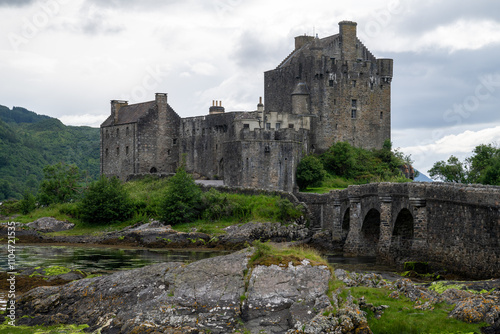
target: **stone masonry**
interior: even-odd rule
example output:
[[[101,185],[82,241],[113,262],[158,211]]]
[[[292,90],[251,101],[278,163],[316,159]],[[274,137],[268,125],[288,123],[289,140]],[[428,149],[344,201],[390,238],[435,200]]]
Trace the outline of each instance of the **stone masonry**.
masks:
[[[295,48],[276,69],[264,73],[266,109],[261,99],[255,111],[245,112],[226,112],[221,102],[214,100],[207,116],[181,118],[167,102],[167,94],[157,93],[154,101],[130,105],[125,101],[111,101],[111,115],[101,126],[101,174],[126,180],[135,174],[155,173],[166,174],[173,173],[184,159],[188,171],[202,178],[223,179],[226,185],[292,191],[296,186],[295,175],[297,166],[303,156],[313,152],[321,153],[337,141],[345,141],[362,148],[381,148],[384,141],[390,138],[390,98],[392,74],[392,60],[375,58],[356,36],[356,23],[342,20],[339,24],[339,33],[322,39],[311,36],[299,36],[295,38]]]

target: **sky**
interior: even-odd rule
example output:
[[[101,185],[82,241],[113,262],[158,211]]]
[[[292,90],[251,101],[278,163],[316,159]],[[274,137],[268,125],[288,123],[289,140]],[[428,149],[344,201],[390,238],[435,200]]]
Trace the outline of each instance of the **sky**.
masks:
[[[338,33],[338,22],[348,20],[357,22],[357,35],[376,58],[394,58],[394,75],[392,83],[392,146],[406,154],[410,154],[416,168],[425,173],[436,162],[454,155],[464,160],[478,144],[500,143],[500,2],[492,0],[465,1],[461,0],[361,0],[355,1],[321,0],[298,1],[292,0],[114,0],[0,0],[0,105],[24,107],[37,113],[58,118],[66,125],[85,125],[97,127],[110,115],[110,100],[125,100],[134,103],[153,100],[156,92],[168,93],[168,102],[181,117],[205,115],[213,100],[221,101],[227,111],[255,110],[259,97],[263,95],[263,73],[276,67],[294,48],[294,36],[306,34],[322,38]]]

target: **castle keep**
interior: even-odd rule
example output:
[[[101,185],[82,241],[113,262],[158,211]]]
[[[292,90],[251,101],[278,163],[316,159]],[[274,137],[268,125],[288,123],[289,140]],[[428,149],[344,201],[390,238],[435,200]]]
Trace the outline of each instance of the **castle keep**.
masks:
[[[223,179],[226,185],[292,191],[296,184],[295,174],[298,163],[305,154],[325,152],[334,142],[346,141],[355,146],[366,148],[381,148],[384,141],[390,138],[390,103],[393,59],[376,59],[356,36],[356,23],[342,20],[339,24],[339,33],[322,39],[311,36],[299,36],[295,38],[295,48],[276,69],[265,72],[265,89],[264,98],[266,108],[260,99],[256,111],[244,112],[226,112],[220,101],[213,101],[208,114],[204,116],[181,118],[168,103],[166,94],[157,94],[154,101],[130,105],[125,101],[111,101],[111,115],[101,126],[101,174],[117,176],[124,180],[135,174],[156,173],[173,173],[185,155],[187,171],[202,177]]]

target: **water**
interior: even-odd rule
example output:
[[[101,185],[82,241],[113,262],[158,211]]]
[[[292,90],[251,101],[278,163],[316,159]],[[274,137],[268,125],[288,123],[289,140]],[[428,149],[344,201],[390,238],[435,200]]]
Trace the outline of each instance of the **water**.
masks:
[[[137,268],[156,263],[167,262],[191,262],[230,253],[223,251],[179,250],[130,248],[106,247],[73,245],[69,246],[41,245],[25,245],[16,247],[16,268],[39,267],[46,267],[56,265],[80,270],[91,273],[108,272]],[[394,271],[394,268],[378,265],[374,257],[356,257],[350,258],[339,255],[326,255],[327,260],[333,267],[358,272],[370,272],[385,273]],[[7,271],[7,246],[3,244],[0,248],[0,267],[3,271]]]
[[[57,265],[92,273],[107,272],[111,272],[119,270],[125,270],[142,267],[151,264],[163,262],[190,262],[221,255],[229,253],[220,251],[180,250],[150,249],[125,249],[114,247],[100,247],[70,246],[25,245],[16,247],[16,268],[39,267],[37,266],[45,267]],[[0,267],[3,271],[7,271],[7,247],[3,245],[0,249]]]

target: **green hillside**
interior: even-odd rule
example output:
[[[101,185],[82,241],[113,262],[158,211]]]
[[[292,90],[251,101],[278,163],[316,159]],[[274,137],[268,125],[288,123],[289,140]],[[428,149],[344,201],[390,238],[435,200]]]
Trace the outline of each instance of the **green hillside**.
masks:
[[[99,168],[100,158],[99,147],[100,137],[98,128],[66,126],[57,119],[37,114],[20,107],[15,107],[11,110],[4,106],[0,106],[0,201],[9,198],[20,198],[24,190],[35,191],[43,176],[43,167],[60,162],[77,165],[81,171],[87,171],[89,176],[94,179],[99,175]]]

